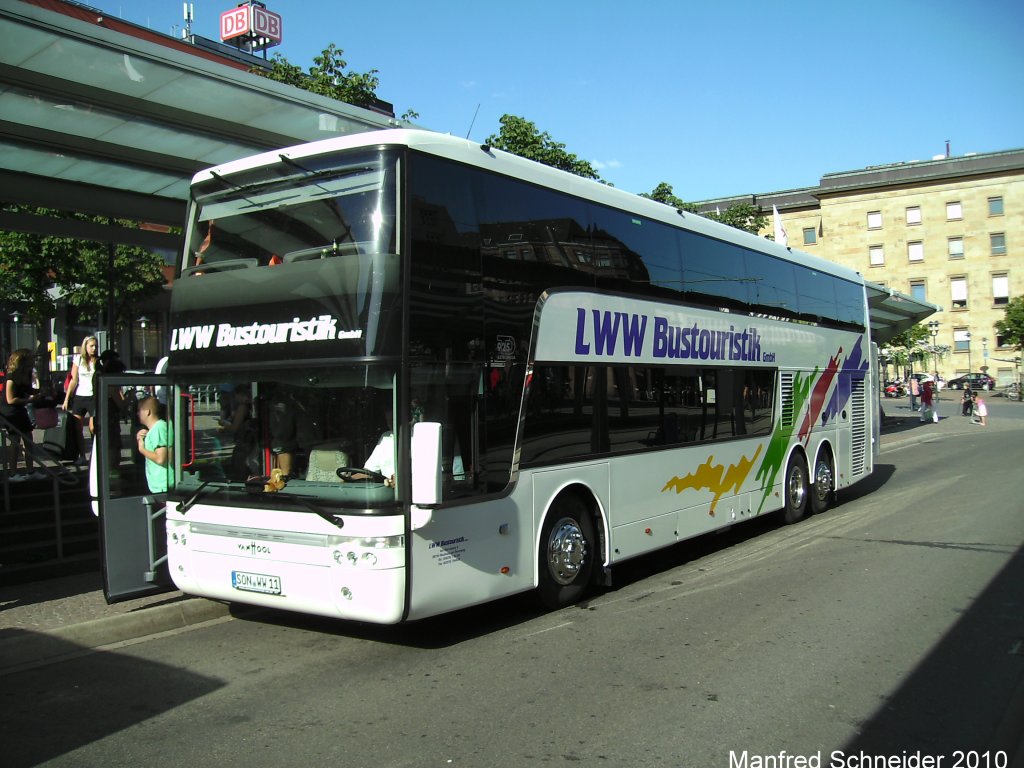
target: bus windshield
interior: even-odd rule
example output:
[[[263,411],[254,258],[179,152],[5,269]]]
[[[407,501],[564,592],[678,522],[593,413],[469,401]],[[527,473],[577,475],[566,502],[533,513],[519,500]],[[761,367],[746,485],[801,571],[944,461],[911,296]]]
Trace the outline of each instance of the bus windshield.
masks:
[[[181,439],[177,457],[177,492],[186,497],[200,490],[245,494],[246,503],[277,505],[294,495],[330,506],[352,506],[369,509],[394,502],[395,496],[394,371],[380,366],[363,365],[288,373],[236,373],[228,381],[206,375],[187,376],[182,380],[179,419]]]
[[[194,188],[195,212],[182,269],[183,276],[256,266],[277,265],[338,256],[377,253],[395,253],[395,160],[386,152],[363,152],[347,155],[342,163],[336,158],[321,157],[299,162],[289,161],[225,177],[217,175]]]

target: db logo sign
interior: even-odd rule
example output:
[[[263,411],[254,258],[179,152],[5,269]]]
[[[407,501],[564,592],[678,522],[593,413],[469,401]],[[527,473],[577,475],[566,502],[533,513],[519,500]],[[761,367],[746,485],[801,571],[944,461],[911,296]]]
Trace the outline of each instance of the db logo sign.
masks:
[[[231,40],[240,37],[247,37],[264,38],[280,44],[282,37],[282,20],[281,16],[258,6],[244,5],[221,14],[221,41]]]

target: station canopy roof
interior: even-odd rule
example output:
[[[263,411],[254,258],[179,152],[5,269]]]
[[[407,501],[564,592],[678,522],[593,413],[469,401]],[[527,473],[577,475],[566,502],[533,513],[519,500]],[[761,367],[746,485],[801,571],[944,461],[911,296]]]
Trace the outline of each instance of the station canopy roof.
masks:
[[[244,62],[229,66],[223,54],[212,54],[192,44],[108,17],[93,8],[50,0],[0,0],[0,173],[0,200],[181,227],[191,176],[203,168],[271,149],[340,135],[397,126],[402,121],[279,83],[246,71]],[[108,231],[105,239],[154,247],[177,247],[177,239],[158,232]],[[54,220],[0,212],[0,228],[37,231]],[[98,240],[95,224],[78,235]]]
[[[920,322],[931,315],[942,310],[939,306],[915,299],[908,295],[900,293],[884,286],[873,283],[866,283],[872,340],[883,346],[895,336]]]

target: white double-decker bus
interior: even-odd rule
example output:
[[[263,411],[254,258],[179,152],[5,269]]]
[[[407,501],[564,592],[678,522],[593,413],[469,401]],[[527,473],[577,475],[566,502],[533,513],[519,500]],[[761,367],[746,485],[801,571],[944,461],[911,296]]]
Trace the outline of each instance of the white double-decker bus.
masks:
[[[172,295],[167,417],[173,437],[174,478],[163,517],[155,498],[152,515],[166,530],[166,564],[174,583],[188,594],[382,624],[412,620],[534,589],[553,608],[574,602],[594,583],[607,583],[614,564],[770,512],[789,522],[828,508],[836,493],[873,471],[878,414],[864,280],[851,270],[672,208],[457,138],[421,131],[389,130],[307,144],[232,162],[195,176],[183,255]],[[138,462],[118,469],[125,487]]]

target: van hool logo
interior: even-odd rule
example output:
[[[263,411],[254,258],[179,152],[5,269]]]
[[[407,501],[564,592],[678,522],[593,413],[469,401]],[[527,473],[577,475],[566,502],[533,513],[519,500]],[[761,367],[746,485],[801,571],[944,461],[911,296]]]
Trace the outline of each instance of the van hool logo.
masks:
[[[269,545],[264,543],[260,543],[255,541],[250,541],[246,543],[238,543],[237,546],[240,552],[250,555],[270,555],[271,551]]]
[[[363,330],[338,330],[336,318],[325,314],[305,320],[295,317],[291,322],[277,323],[253,323],[246,325],[234,326],[227,323],[180,327],[172,330],[171,351],[245,346],[342,339],[362,339]]]

